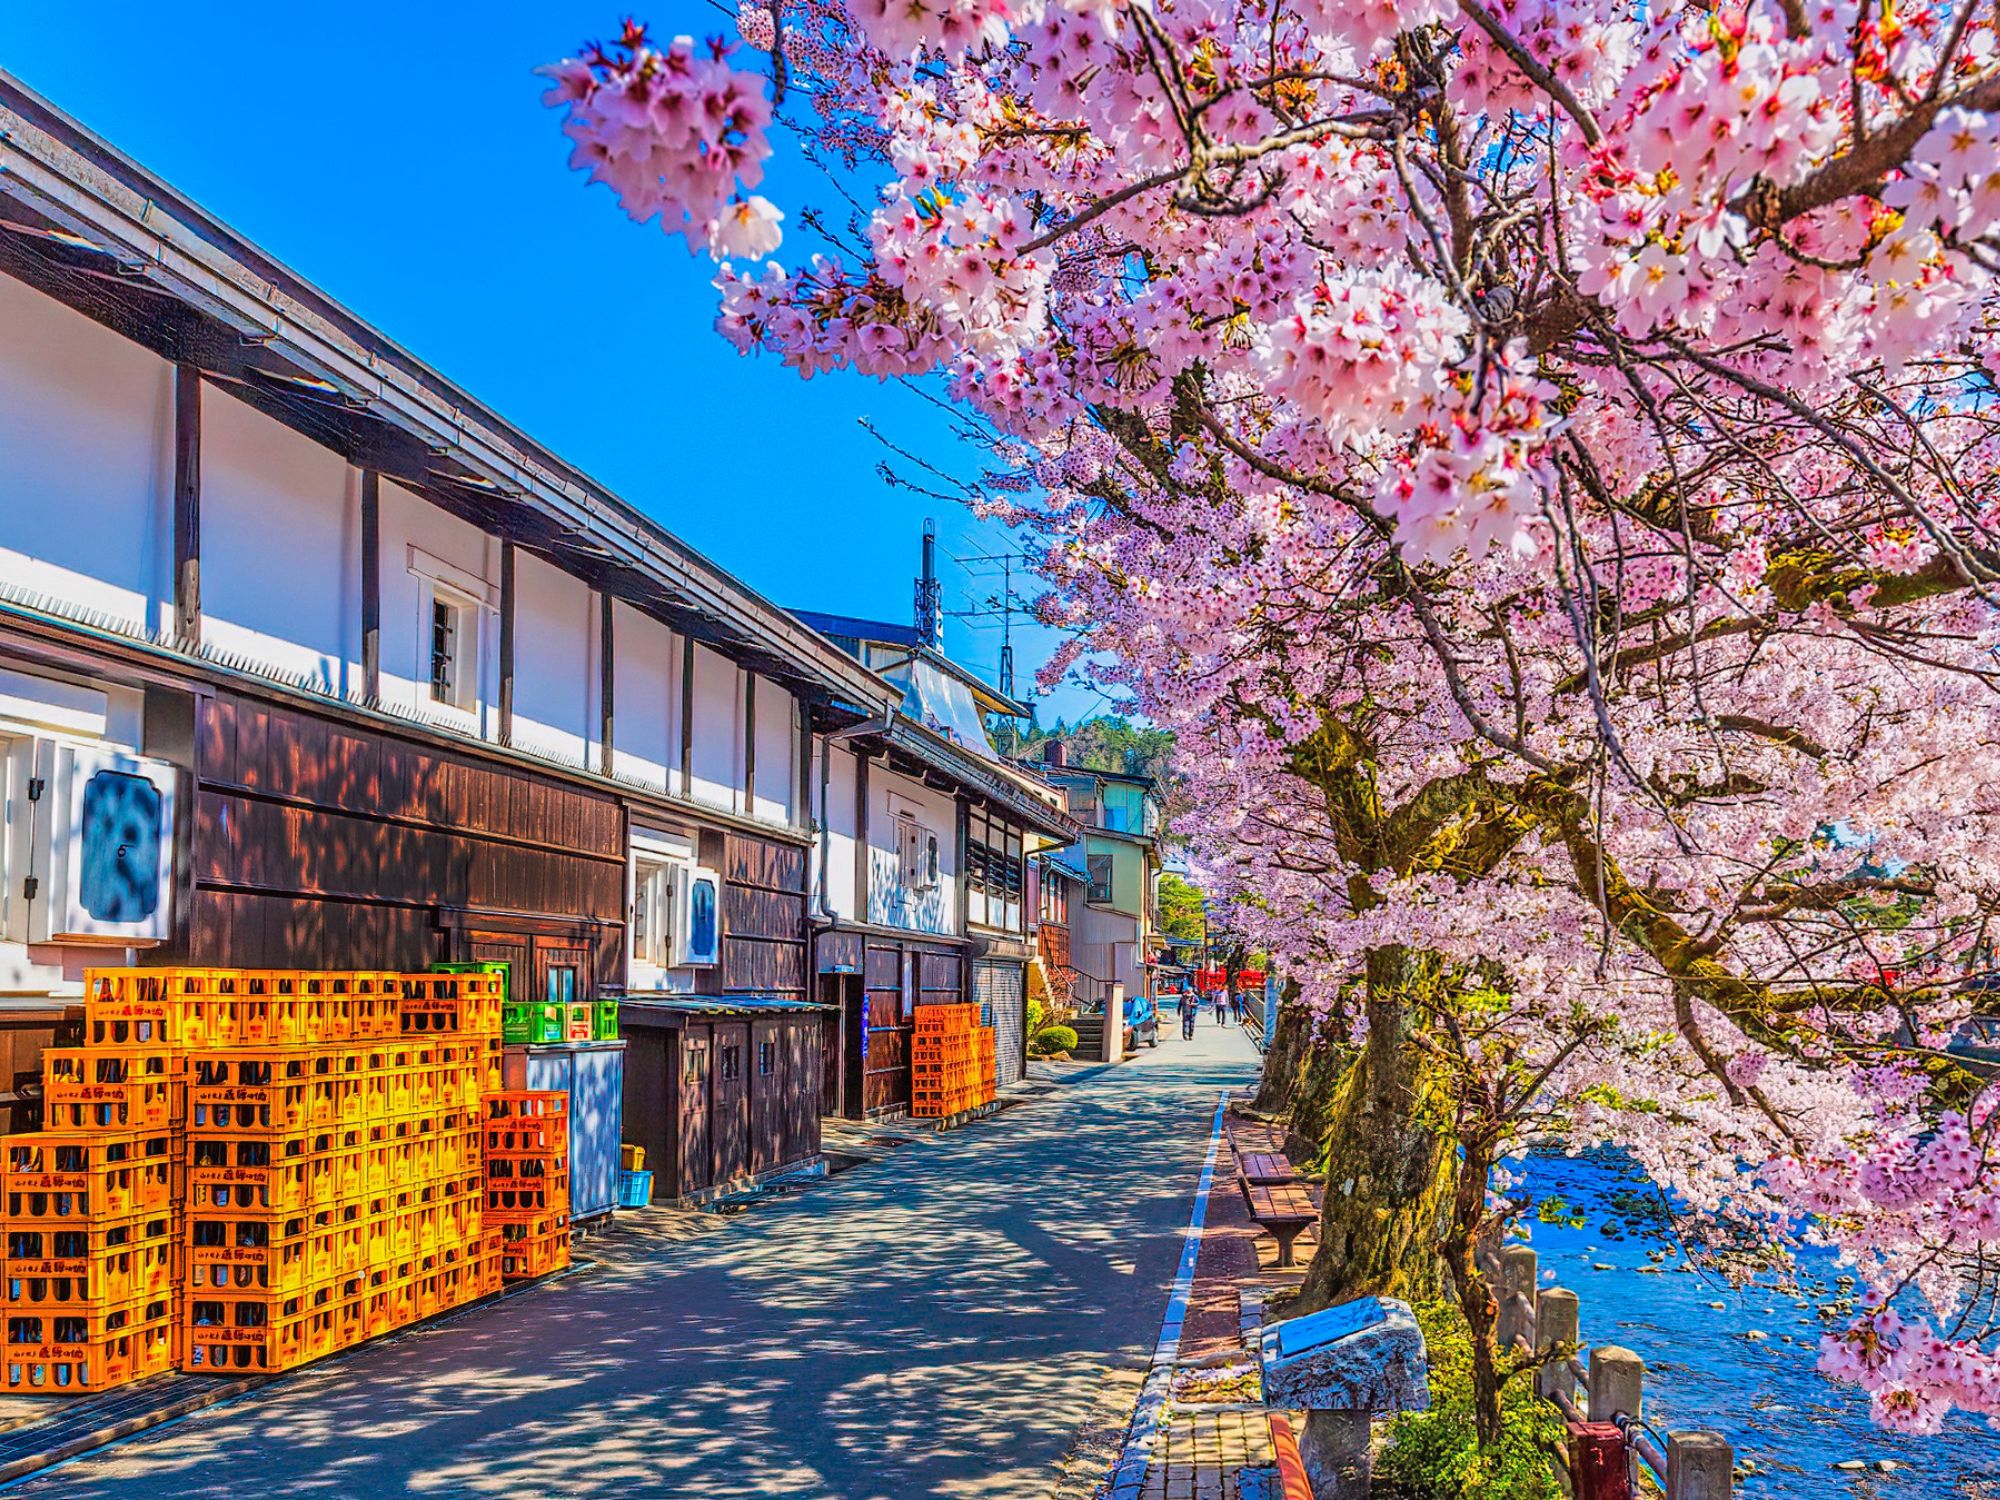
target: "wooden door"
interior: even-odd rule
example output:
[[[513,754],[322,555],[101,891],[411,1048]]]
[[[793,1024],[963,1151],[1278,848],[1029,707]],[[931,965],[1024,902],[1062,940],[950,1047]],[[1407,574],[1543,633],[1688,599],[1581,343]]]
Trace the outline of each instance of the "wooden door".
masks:
[[[749,1065],[749,1025],[744,1022],[718,1022],[714,1029],[715,1060],[711,1078],[714,1180],[717,1185],[746,1175],[749,1169],[749,1101],[747,1072]]]
[[[752,1172],[760,1174],[774,1169],[783,1158],[785,1112],[787,1108],[788,1084],[781,1052],[781,1024],[776,1018],[761,1018],[753,1022],[746,1065],[750,1075],[751,1105],[750,1163]]]
[[[837,1060],[844,1056],[843,1007],[845,975],[821,974],[818,978],[818,1002],[832,1008],[821,1012],[810,1021],[821,1032],[821,1047],[825,1058]],[[842,1113],[842,1072],[836,1065],[824,1069],[822,1090],[817,1097],[819,1111],[827,1116]]]
[[[470,933],[466,957],[472,961],[496,961],[508,964],[506,993],[509,1000],[529,999],[533,975],[531,965],[532,939],[522,935],[481,932]]]
[[[784,1024],[783,1030],[787,1089],[783,1158],[790,1163],[818,1154],[818,1115],[814,1102],[822,1097],[822,1081],[828,1070],[823,1067],[820,1046],[824,1033],[815,1019],[800,1016]]]
[[[713,1182],[710,1128],[710,1098],[712,1054],[711,1037],[708,1027],[691,1027],[680,1034],[679,1083],[677,1088],[680,1190],[683,1195],[703,1190]]]

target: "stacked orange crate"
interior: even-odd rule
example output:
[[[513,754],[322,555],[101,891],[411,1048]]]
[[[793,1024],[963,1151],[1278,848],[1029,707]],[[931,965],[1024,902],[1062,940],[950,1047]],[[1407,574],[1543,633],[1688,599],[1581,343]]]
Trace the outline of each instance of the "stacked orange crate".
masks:
[[[198,1054],[190,1086],[187,1369],[284,1369],[461,1304],[491,1290],[498,1270],[482,1253],[479,1136],[489,1048],[498,1050],[500,985],[494,976],[355,974],[244,976],[235,987],[230,1027],[239,1045]]]
[[[484,1220],[489,1236],[497,1236],[503,1280],[529,1279],[561,1269],[569,1264],[568,1095],[560,1091],[509,1091],[487,1095],[483,1166],[485,1190]]]
[[[176,1274],[173,1216],[179,1187],[175,1136],[184,1107],[180,1069],[178,1007],[160,977],[89,971],[83,1010],[58,1036],[75,1044],[45,1049],[44,1131],[9,1138],[4,1166],[5,1374],[9,1388],[32,1391],[97,1390],[167,1368],[172,1354],[171,1298]]]
[[[164,1370],[171,1365],[171,1137],[162,1126],[153,1130],[58,1129],[15,1135],[5,1141],[4,1219],[7,1256],[4,1365],[8,1387],[30,1391],[94,1391]]]
[[[949,1117],[972,1107],[979,1102],[975,1071],[978,1066],[977,1024],[980,1007],[968,1004],[924,1005],[914,1011],[912,1049],[912,1114],[925,1117]]]

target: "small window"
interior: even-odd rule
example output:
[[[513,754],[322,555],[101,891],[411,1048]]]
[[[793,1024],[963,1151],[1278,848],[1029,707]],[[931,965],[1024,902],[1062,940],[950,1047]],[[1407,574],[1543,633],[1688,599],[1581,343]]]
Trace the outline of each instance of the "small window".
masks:
[[[699,1085],[705,1080],[707,1059],[706,1045],[690,1044],[685,1048],[685,1064],[684,1081],[691,1085]]]
[[[477,606],[469,600],[434,585],[431,595],[428,628],[429,660],[429,695],[432,702],[467,710],[477,707],[479,614]]]
[[[547,1002],[568,1004],[576,999],[578,969],[573,966],[552,966],[547,970],[545,998]]]
[[[896,820],[897,828],[899,873],[902,884],[908,889],[921,891],[936,888],[940,878],[940,855],[938,838],[915,819],[899,813]]]
[[[632,954],[635,961],[661,968],[673,966],[674,866],[664,862],[635,859],[633,904],[631,918]]]
[[[1113,860],[1110,854],[1091,854],[1087,856],[1088,882],[1087,901],[1093,904],[1109,904],[1113,899]]]
[[[741,1075],[741,1046],[731,1044],[720,1049],[720,1079],[725,1082],[738,1080]]]
[[[771,1041],[764,1041],[759,1044],[758,1063],[758,1072],[760,1076],[769,1076],[774,1072],[776,1051],[775,1043]]]

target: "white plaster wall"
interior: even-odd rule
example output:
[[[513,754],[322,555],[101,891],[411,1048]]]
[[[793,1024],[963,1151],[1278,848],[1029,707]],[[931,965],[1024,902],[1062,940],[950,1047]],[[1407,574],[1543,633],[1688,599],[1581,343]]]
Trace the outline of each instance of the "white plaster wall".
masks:
[[[499,541],[386,479],[380,484],[381,696],[387,706],[436,718],[450,717],[448,711],[429,700],[430,621],[424,612],[427,596],[422,573],[447,570],[473,593],[489,602],[480,612],[481,709],[489,733],[497,697]]]
[[[855,878],[856,808],[855,792],[856,760],[852,753],[837,743],[821,752],[828,756],[826,802],[819,818],[826,828],[826,886],[828,907],[832,913],[852,919],[857,916]],[[818,784],[816,776],[814,787],[817,796]]]
[[[939,935],[957,931],[956,799],[888,770],[879,762],[870,767],[869,800],[869,921]],[[928,890],[907,889],[900,878],[895,809],[909,806],[927,831],[938,835],[940,850],[940,880]]]
[[[516,745],[574,764],[595,766],[593,748],[597,739],[595,649],[597,599],[587,584],[518,549],[515,556],[515,676],[513,736]]]
[[[132,627],[159,627],[171,616],[173,379],[171,367],[156,356],[8,276],[0,275],[0,582],[105,614]]]
[[[797,754],[798,732],[796,699],[784,687],[760,677],[756,679],[755,801],[754,817],[777,824],[791,824],[797,793]]]
[[[694,693],[691,707],[693,732],[691,796],[694,800],[726,810],[741,810],[744,714],[741,670],[730,660],[697,643],[695,651]]]
[[[679,729],[676,701],[680,692],[682,657],[680,638],[657,620],[621,604],[615,604],[613,630],[615,663],[614,752],[616,772],[664,791],[678,791]]]
[[[201,522],[203,639],[206,644],[308,679],[324,691],[343,695],[359,686],[360,602],[358,475],[338,456],[209,384],[203,389]]]

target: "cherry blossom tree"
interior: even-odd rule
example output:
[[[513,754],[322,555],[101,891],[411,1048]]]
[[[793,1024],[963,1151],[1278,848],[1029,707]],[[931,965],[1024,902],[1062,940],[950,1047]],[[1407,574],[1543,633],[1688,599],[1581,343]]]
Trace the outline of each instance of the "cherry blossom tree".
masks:
[[[1623,1145],[1704,1226],[1826,1242],[1852,1261],[1868,1296],[1823,1346],[1822,1368],[1865,1388],[1881,1421],[1931,1431],[1953,1407],[2000,1416],[2000,1109],[1943,1048],[1965,1013],[2000,886],[1995,797],[1995,276],[2000,260],[2000,47],[1991,6],[1763,0],[1730,6],[1555,0],[772,0],[744,7],[735,46],[624,37],[549,69],[577,160],[637,218],[719,256],[720,333],[801,371],[936,377],[990,432],[995,461],[971,497],[1039,539],[1050,621],[1074,633],[1051,674],[1081,665],[1179,737],[1188,833],[1233,922],[1325,1008],[1352,994],[1356,1048],[1329,1132],[1328,1220],[1309,1295],[1429,1290],[1443,1266],[1478,1332],[1492,1298],[1467,1247],[1493,1212],[1486,1173],[1530,1128]],[[796,213],[813,253],[781,262],[781,211],[756,194],[778,117],[853,211]]]

